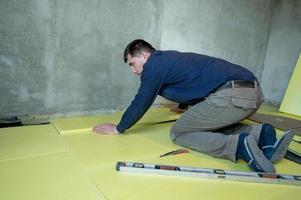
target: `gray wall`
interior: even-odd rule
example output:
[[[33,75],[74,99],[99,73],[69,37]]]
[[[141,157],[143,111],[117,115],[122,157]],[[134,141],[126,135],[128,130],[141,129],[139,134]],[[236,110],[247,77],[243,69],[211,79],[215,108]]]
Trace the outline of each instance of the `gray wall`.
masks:
[[[280,104],[283,98],[296,63],[298,58],[301,51],[301,0],[283,0],[277,7],[274,13],[273,21],[267,50],[266,58],[264,64],[264,69],[262,77],[262,83],[263,89],[265,96],[266,101],[271,102],[276,104]]]
[[[140,0],[91,0],[87,1],[83,0],[1,0],[0,15],[1,38],[0,43],[0,116],[9,115],[66,113],[70,112],[81,113],[125,107],[130,101],[139,85],[139,79],[132,77],[130,71],[123,62],[123,50],[125,45],[134,38],[144,38],[158,46],[160,41],[161,25],[162,1],[154,0],[144,0],[142,4]],[[146,17],[141,17],[142,13]]]
[[[124,47],[128,42],[136,38],[143,38],[149,41],[157,48],[197,52],[223,58],[244,66],[253,71],[260,79],[263,69],[263,65],[270,67],[264,60],[267,48],[267,59],[274,60],[268,55],[274,50],[272,37],[268,40],[271,27],[273,35],[278,28],[285,34],[290,33],[290,29],[298,25],[297,20],[285,14],[286,4],[293,9],[296,5],[300,7],[298,0],[293,1],[277,0],[185,0],[92,0],[88,1],[78,0],[1,0],[0,17],[0,116],[31,114],[35,115],[60,113],[71,114],[93,113],[111,109],[125,108],[134,96],[139,85],[139,79],[132,76],[129,69],[122,61],[122,55]],[[295,21],[291,26],[282,28],[281,26],[291,20]],[[289,46],[285,46],[287,51],[291,51]],[[283,22],[282,16],[288,16]],[[288,79],[290,75],[286,74],[284,78]],[[286,60],[292,59],[287,55]],[[273,13],[276,7],[277,14]]]
[[[254,72],[259,79],[263,69],[263,65],[271,21],[274,5],[274,1],[268,0],[255,0],[251,1],[247,0],[188,0],[184,1],[180,0],[165,0],[165,5],[163,21],[162,38],[161,42],[162,48],[167,49],[171,48],[186,51],[193,51],[209,55],[226,59],[230,61],[244,66]]]

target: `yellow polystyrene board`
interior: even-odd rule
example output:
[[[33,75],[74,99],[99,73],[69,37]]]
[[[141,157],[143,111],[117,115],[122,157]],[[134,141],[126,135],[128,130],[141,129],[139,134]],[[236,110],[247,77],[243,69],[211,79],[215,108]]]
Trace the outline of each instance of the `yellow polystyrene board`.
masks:
[[[59,119],[55,119],[52,123],[54,126],[61,134],[74,133],[91,130],[95,125],[105,123],[111,123],[118,124],[122,116],[122,112],[117,112],[113,114],[93,116],[77,117],[63,118]],[[176,113],[170,112],[168,108],[150,108],[146,113],[137,123],[138,124],[153,123],[170,120],[174,120],[178,118],[180,114]]]
[[[117,113],[92,116],[75,117],[61,118],[55,119],[52,123],[53,125],[57,130],[60,134],[74,133],[79,132],[92,130],[93,127],[98,124],[103,123],[117,123],[121,116],[121,112],[115,112]]]
[[[131,129],[126,132],[126,134],[131,134],[136,135],[139,137],[141,137],[152,141],[163,146],[170,147],[170,148],[174,148],[178,147],[174,144],[173,143],[170,138],[170,130],[174,123],[175,122],[169,122],[169,123],[149,124],[145,124],[142,126],[135,126]]]
[[[4,128],[0,129],[0,161],[7,160],[16,159],[35,156],[42,155],[48,155],[46,154],[68,151],[68,145],[63,141],[62,136],[58,134],[58,132],[54,129],[52,125],[40,125],[36,126],[29,126],[10,128]]]
[[[65,153],[60,153],[24,159],[13,160],[0,162],[0,199],[5,200],[63,200],[99,200],[104,199],[103,195],[97,188],[87,174],[70,152],[63,152]]]
[[[299,116],[294,115],[287,113],[279,112],[279,108],[274,106],[264,104],[262,105],[261,106],[257,112],[259,113],[273,115],[281,116],[291,118],[298,120],[301,120],[301,117]]]
[[[262,104],[257,111],[259,113],[269,114],[274,115],[281,115],[284,114],[279,112],[277,107],[270,105],[266,104]]]
[[[290,80],[284,97],[279,110],[282,112],[288,113],[299,116],[301,117],[301,90],[300,92],[301,84],[301,53],[300,55]]]
[[[300,142],[301,142],[301,136],[295,135],[294,138],[295,141]]]
[[[301,157],[301,144],[296,142],[291,142],[289,146],[289,150]]]
[[[129,199],[133,200],[138,199],[163,199],[167,200],[188,199],[210,199],[214,200],[227,199],[242,199],[246,200],[261,199],[300,199],[301,187],[286,185],[277,185],[257,183],[238,182],[222,180],[214,180],[195,178],[181,177],[147,174],[137,174],[115,171],[115,165],[101,166],[103,167],[92,168],[88,170],[90,175],[98,187],[108,199],[115,200],[122,199],[124,200]],[[208,168],[217,168],[234,170],[249,171],[244,161],[237,164],[227,160],[218,159],[207,157],[197,156],[189,154],[181,154],[173,156],[160,158],[139,159],[131,160],[133,162],[151,163],[173,165]],[[291,172],[289,173],[301,172],[301,166],[285,160],[284,167],[276,166],[279,172]],[[284,170],[287,166],[291,170]]]
[[[141,198],[146,199],[187,199],[186,195],[188,195],[190,199],[200,199],[192,194],[201,195],[200,191],[203,186],[202,184],[206,185],[208,181],[199,185],[195,185],[194,182],[190,182],[190,187],[189,183],[178,181],[176,185],[174,179],[170,181],[166,181],[166,178],[157,180],[153,183],[153,179],[149,180],[147,176],[140,176],[139,180],[134,180],[133,184],[131,178],[121,179],[116,178],[116,173],[114,170],[114,165],[110,166],[90,169],[91,176],[94,178],[96,183],[102,190],[106,196],[111,199],[137,199]],[[161,158],[156,156],[146,159],[139,159],[139,158],[130,160],[126,159],[119,161],[133,161],[177,165],[183,165],[197,167],[201,167],[218,168],[234,170],[250,171],[245,162],[234,163],[228,160],[218,159],[199,153],[192,151],[188,154],[183,154]],[[147,125],[134,129],[128,133],[133,134],[153,141],[161,145],[164,145],[174,149],[182,148],[171,143],[169,137],[169,130],[173,123],[163,123],[165,124]],[[279,173],[291,173],[295,174],[301,171],[301,167],[297,164],[291,162],[284,159],[285,160],[275,165]],[[228,194],[229,195],[229,199],[234,193],[229,194],[222,184],[222,186],[218,185],[224,192],[218,195],[213,195],[213,199],[219,199]],[[117,193],[112,193],[110,186],[112,184],[119,188],[119,184],[124,184],[129,183]],[[104,182],[103,180],[107,180],[110,173],[111,173],[114,179],[110,178],[111,184],[107,185],[108,181]],[[258,197],[256,194],[256,186],[253,189],[253,194],[252,198]],[[172,193],[173,189],[180,191],[176,196]],[[162,191],[162,185],[168,189]],[[197,188],[199,189],[190,190],[186,188],[192,188]],[[181,187],[185,188],[182,192],[180,189]],[[247,185],[244,192],[247,192]],[[286,187],[282,192],[286,190]],[[262,189],[262,195],[264,190]]]
[[[171,142],[169,134],[172,123],[163,123],[159,124],[145,124],[137,125],[132,128],[121,135],[109,135],[95,134],[91,131],[76,132],[79,134],[70,134],[64,135],[65,140],[69,143],[70,147],[75,153],[87,168],[107,164],[122,158],[142,158],[146,156],[156,156],[178,148],[181,148]]]
[[[133,134],[110,135],[102,134],[96,134],[91,131],[87,131],[76,134],[67,134],[63,136],[66,142],[69,144],[70,148],[86,168],[113,163],[121,159],[126,159],[143,158],[153,156],[158,156],[171,150],[171,147],[166,147],[155,142],[138,136]]]
[[[171,120],[175,120],[179,118],[180,116],[180,114],[179,113],[171,112],[169,108],[164,107],[160,107],[156,108],[157,107],[153,107],[149,109],[145,114],[138,122],[138,124],[152,124],[167,121]]]

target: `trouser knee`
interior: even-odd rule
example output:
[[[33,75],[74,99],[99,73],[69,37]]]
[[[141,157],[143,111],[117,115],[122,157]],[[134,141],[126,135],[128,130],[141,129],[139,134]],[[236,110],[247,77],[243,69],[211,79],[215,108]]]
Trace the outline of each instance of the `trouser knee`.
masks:
[[[172,141],[172,142],[176,143],[176,139],[180,137],[181,133],[180,134],[177,130],[176,132],[176,126],[175,125],[177,124],[175,124],[171,127],[170,132],[170,138]]]
[[[172,128],[170,131],[170,139],[174,142],[176,139],[177,138],[177,134],[176,133],[172,131]]]

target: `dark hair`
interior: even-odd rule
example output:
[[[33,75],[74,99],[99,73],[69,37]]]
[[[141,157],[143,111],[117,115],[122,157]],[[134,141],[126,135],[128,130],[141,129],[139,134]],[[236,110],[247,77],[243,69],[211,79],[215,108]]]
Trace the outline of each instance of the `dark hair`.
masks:
[[[156,50],[152,45],[145,41],[141,39],[137,39],[129,43],[126,47],[124,51],[124,62],[127,63],[127,55],[130,54],[132,56],[136,56],[140,55],[143,51],[149,52],[150,53]]]

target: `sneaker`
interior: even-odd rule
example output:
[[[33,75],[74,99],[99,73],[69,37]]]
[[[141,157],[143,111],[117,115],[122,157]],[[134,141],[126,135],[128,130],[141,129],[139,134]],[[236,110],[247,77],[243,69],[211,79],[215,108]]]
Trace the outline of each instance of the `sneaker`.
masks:
[[[257,172],[274,173],[275,173],[275,169],[273,165],[265,156],[259,148],[253,136],[246,133],[241,133],[243,134],[240,134],[236,153],[237,157],[237,159],[242,159],[247,162],[249,167],[255,171]]]
[[[291,130],[287,130],[289,131],[284,132],[280,139],[279,139],[272,145],[266,145],[261,147],[265,156],[272,162],[274,163],[278,162],[283,159],[288,149],[288,147],[294,136],[294,134]]]

